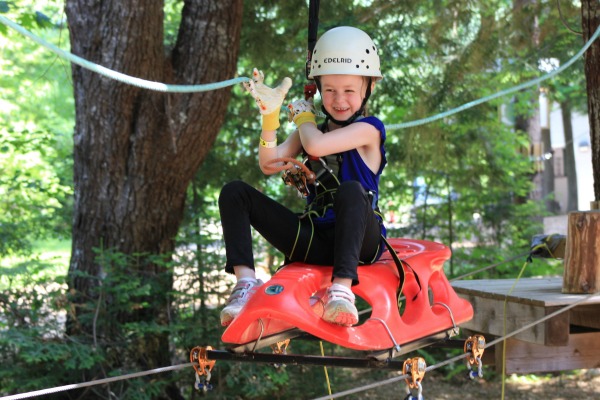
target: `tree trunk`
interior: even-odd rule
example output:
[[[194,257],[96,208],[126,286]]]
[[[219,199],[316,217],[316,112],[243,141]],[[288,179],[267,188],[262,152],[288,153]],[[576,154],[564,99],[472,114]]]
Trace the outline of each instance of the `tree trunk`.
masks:
[[[77,66],[72,67],[76,115],[74,138],[74,209],[69,284],[76,306],[68,327],[70,334],[98,337],[111,333],[81,317],[85,312],[84,301],[98,299],[100,286],[106,272],[96,258],[95,249],[109,249],[128,254],[167,254],[175,248],[173,240],[182,219],[187,187],[212,145],[223,121],[230,94],[230,88],[191,94],[167,94],[150,91],[118,82]],[[185,1],[177,41],[170,54],[165,47],[163,32],[163,1],[132,0],[121,2],[82,0],[67,0],[66,5],[72,52],[90,61],[119,72],[147,80],[180,84],[202,84],[230,79],[235,75],[242,15],[242,0]],[[170,278],[164,278],[163,267],[155,262],[143,262],[135,266],[148,280],[154,280],[153,292],[148,296],[150,306],[137,312],[126,313],[121,319],[136,321],[152,321],[161,325],[167,324],[168,293],[171,288]],[[152,337],[139,338],[144,354],[133,360],[134,368],[144,369],[170,365],[167,335],[157,334]]]
[[[567,192],[567,202],[566,213],[578,210],[578,197],[577,174],[575,160],[575,149],[573,137],[572,116],[571,105],[567,100],[560,103],[563,125],[565,145],[564,158],[564,170],[568,185]]]
[[[588,101],[588,112],[590,127],[590,132],[592,156],[592,162],[594,185],[594,193],[596,205],[600,200],[600,40],[595,40],[584,54]],[[587,42],[596,31],[600,25],[600,2],[597,0],[582,0],[582,25],[583,41]]]

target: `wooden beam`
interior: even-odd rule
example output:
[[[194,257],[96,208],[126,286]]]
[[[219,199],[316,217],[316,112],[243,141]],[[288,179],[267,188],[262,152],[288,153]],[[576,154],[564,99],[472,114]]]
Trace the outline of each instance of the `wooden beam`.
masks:
[[[460,325],[472,331],[501,337],[518,329],[528,324],[538,320],[555,311],[560,307],[546,307],[538,305],[508,301],[506,308],[506,317],[504,313],[504,300],[484,298],[475,295],[463,294],[457,290],[460,296],[465,298],[471,303],[475,311],[473,319]],[[534,326],[514,336],[519,339],[543,345],[554,346],[563,346],[568,343],[569,327],[569,313],[562,313],[540,324]]]
[[[567,346],[549,348],[545,346],[514,339],[507,339],[506,360],[506,374],[516,373],[520,374],[595,368],[600,368],[600,332],[590,332],[571,335]],[[502,361],[502,343],[498,343],[495,350],[496,371],[501,371]]]
[[[600,237],[600,210],[594,210],[583,212],[575,212],[569,213],[568,220],[568,231],[567,238],[562,293],[595,293],[600,291],[600,248],[598,240]]]
[[[598,306],[590,305],[582,305],[575,308],[571,310],[570,319],[570,324],[573,325],[600,330],[600,309]]]

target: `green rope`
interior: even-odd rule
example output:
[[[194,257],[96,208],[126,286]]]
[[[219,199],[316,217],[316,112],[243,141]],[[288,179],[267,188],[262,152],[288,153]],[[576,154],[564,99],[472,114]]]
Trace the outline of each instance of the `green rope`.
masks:
[[[85,68],[102,75],[118,81],[142,88],[161,92],[182,93],[211,91],[248,81],[251,79],[246,77],[241,77],[214,83],[199,85],[175,85],[145,80],[114,71],[100,65],[93,63],[71,53],[64,51],[56,46],[35,35],[16,23],[0,15],[0,22],[6,25],[43,46],[54,52],[59,56]]]
[[[164,92],[183,93],[209,91],[218,89],[249,81],[248,77],[241,77],[214,83],[199,85],[174,85],[144,80],[126,75],[109,69],[62,50],[31,33],[19,25],[0,15],[0,22],[6,25],[52,51],[61,57],[92,71],[119,81],[146,89]],[[538,84],[559,74],[576,62],[600,35],[600,26],[593,35],[576,55],[560,67],[540,77],[465,104],[450,110],[425,118],[408,122],[385,126],[387,130],[392,130],[412,127],[429,123],[449,116],[489,101],[521,90]],[[286,109],[282,105],[282,111]]]
[[[406,128],[425,124],[463,111],[467,109],[483,103],[521,90],[538,84],[543,81],[552,78],[565,70],[578,60],[598,37],[600,34],[600,25],[592,37],[588,41],[578,53],[562,66],[540,77],[526,82],[513,87],[465,104],[456,108],[426,118],[413,121],[386,126],[387,130]]]

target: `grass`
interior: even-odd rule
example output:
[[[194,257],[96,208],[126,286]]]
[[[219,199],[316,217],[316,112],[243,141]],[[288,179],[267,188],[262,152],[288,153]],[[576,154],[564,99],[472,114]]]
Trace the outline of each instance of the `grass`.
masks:
[[[71,241],[69,240],[48,239],[43,241],[39,241],[34,244],[34,253],[40,255],[40,260],[49,262],[55,266],[57,274],[67,274],[71,252]]]
[[[68,271],[71,249],[71,240],[46,239],[42,241],[38,241],[34,243],[32,255],[27,257],[23,256],[15,257],[7,257],[0,259],[0,289],[4,289],[11,286],[16,287],[22,287],[27,285],[33,279],[43,277],[51,279],[57,277],[64,277]]]

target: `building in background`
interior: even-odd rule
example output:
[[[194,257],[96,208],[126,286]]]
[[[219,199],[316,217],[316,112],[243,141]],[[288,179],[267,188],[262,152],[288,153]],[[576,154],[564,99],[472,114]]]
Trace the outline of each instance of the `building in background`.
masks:
[[[552,157],[554,170],[554,197],[557,207],[557,216],[545,218],[545,233],[549,234],[554,233],[566,234],[567,220],[568,179],[566,175],[564,162],[566,147],[563,123],[560,106],[556,103],[550,104],[543,95],[540,100],[540,116],[542,129],[549,129],[552,151],[546,154]],[[589,121],[587,115],[573,111],[572,116],[573,140],[573,147],[577,180],[578,211],[585,211],[590,209],[590,202],[594,200],[591,146]]]

